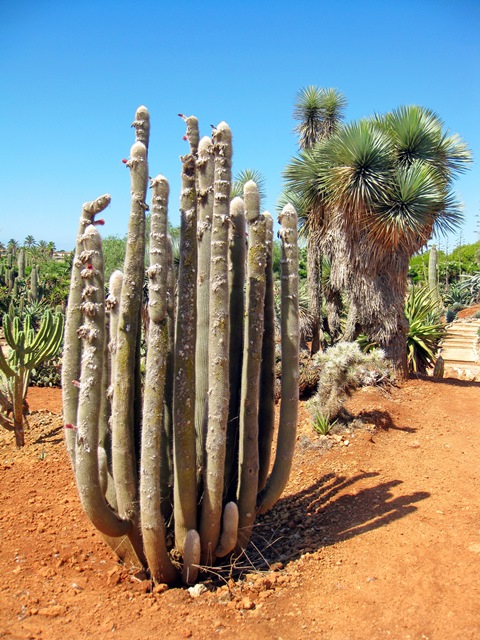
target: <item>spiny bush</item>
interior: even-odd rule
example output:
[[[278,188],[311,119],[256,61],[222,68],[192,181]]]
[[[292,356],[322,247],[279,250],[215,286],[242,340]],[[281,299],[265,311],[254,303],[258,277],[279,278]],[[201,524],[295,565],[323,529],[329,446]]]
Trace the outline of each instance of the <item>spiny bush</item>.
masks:
[[[322,416],[330,421],[336,419],[341,415],[344,403],[356,389],[363,386],[377,384],[383,381],[390,380],[392,374],[390,365],[381,349],[374,349],[368,353],[363,353],[357,342],[340,342],[324,351],[315,355],[315,363],[319,369],[319,380],[317,393],[308,403],[308,408],[314,420],[318,420],[318,416]]]

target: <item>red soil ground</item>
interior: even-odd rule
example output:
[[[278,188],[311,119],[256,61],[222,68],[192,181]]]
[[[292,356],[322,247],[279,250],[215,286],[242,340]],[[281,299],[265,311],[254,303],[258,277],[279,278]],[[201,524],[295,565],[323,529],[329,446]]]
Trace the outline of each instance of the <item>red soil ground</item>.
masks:
[[[60,390],[30,388],[28,398],[32,412],[24,450],[16,451],[11,433],[0,432],[0,638],[50,640],[94,638],[128,640],[232,637],[249,640],[281,640],[480,639],[480,520],[478,510],[480,439],[480,383],[443,379],[414,379],[386,394],[372,388],[358,392],[348,404],[348,409],[363,420],[363,426],[329,439],[321,439],[311,429],[303,406],[293,472],[286,494],[256,528],[254,542],[273,566],[245,574],[242,580],[207,581],[207,590],[195,599],[185,589],[149,590],[149,583],[118,565],[112,553],[87,521],[81,509],[63,442]]]

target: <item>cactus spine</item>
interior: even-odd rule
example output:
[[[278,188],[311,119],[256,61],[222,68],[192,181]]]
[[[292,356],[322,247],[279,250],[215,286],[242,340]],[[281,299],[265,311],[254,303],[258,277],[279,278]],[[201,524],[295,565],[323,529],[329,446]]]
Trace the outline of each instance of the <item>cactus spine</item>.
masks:
[[[146,187],[147,179],[148,110],[141,106],[135,117],[136,141],[131,150],[132,203],[124,273],[112,276],[105,320],[100,239],[92,223],[94,213],[109,202],[105,197],[83,207],[68,308],[64,370],[64,413],[72,418],[67,441],[85,511],[114,548],[116,539],[128,535],[133,561],[148,568],[153,581],[174,584],[181,578],[189,585],[197,580],[199,566],[242,551],[248,542],[256,513],[271,506],[285,487],[293,455],[298,399],[298,258],[296,247],[296,213],[290,206],[282,214],[283,269],[282,282],[282,398],[279,439],[273,472],[267,480],[272,436],[274,330],[271,269],[272,219],[268,213],[260,214],[258,189],[252,181],[245,186],[244,198],[230,202],[232,149],[230,128],[223,122],[214,129],[213,141],[204,137],[198,145],[198,121],[192,116],[186,118],[191,152],[182,158],[181,231],[179,278],[175,288],[171,243],[167,236],[168,181],[161,175],[152,180],[150,247],[147,348],[141,415],[136,411],[141,399],[136,373],[139,369],[140,311],[144,277]],[[99,425],[105,424],[102,408],[109,412],[113,442],[99,432]],[[141,432],[140,456],[135,455],[137,436]],[[106,461],[112,456],[113,482]],[[170,555],[173,531],[176,556]],[[263,488],[259,495],[259,468]],[[248,244],[246,248],[246,218],[248,222]],[[107,372],[112,378],[107,392]],[[109,349],[104,348],[110,330]]]

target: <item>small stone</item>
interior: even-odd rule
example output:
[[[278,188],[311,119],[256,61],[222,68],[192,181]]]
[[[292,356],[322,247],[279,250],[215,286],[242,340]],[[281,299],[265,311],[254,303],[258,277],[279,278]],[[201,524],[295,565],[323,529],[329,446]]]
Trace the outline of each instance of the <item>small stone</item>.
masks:
[[[207,589],[204,584],[199,583],[187,589],[189,593],[192,598],[197,598],[207,591]]]
[[[250,598],[246,597],[243,597],[241,601],[237,603],[237,609],[247,610],[251,610],[255,608],[255,604],[254,603]]]
[[[56,617],[62,614],[63,612],[63,607],[60,605],[53,605],[51,606],[42,608],[38,610],[38,615],[41,615],[47,617]]]
[[[153,593],[156,594],[161,594],[165,592],[169,589],[168,585],[164,583],[154,584]]]

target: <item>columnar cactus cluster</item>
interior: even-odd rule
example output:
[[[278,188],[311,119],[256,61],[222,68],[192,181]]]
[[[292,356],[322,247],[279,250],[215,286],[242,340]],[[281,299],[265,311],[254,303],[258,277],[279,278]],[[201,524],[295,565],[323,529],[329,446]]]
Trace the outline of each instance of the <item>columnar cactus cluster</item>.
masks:
[[[168,182],[161,174],[151,180],[150,235],[146,243],[145,218],[147,209],[149,117],[146,107],[138,108],[135,119],[136,140],[126,163],[130,170],[132,199],[124,269],[112,275],[106,301],[102,245],[95,218],[110,202],[108,194],[83,206],[76,246],[66,324],[62,378],[66,442],[84,511],[121,558],[148,569],[154,582],[193,584],[202,568],[243,552],[248,543],[256,514],[270,509],[285,488],[291,467],[296,433],[298,394],[298,280],[297,217],[294,208],[287,205],[280,216],[282,248],[282,397],[275,460],[271,466],[270,455],[274,432],[274,372],[275,350],[272,261],[273,221],[269,213],[260,213],[258,190],[254,182],[246,183],[244,197],[231,200],[232,137],[228,124],[221,122],[210,137],[199,138],[197,118],[184,116],[191,151],[182,158],[180,265],[176,280],[171,242],[167,232]],[[148,295],[144,301],[145,251],[149,246]],[[142,377],[140,355],[141,340],[146,341],[146,358]],[[142,313],[148,317],[147,328],[142,332]]]
[[[5,337],[9,350],[6,356],[0,348],[0,370],[8,381],[9,393],[0,390],[0,425],[14,432],[17,447],[24,447],[24,423],[25,401],[31,372],[42,363],[55,356],[61,345],[63,337],[64,321],[62,313],[52,314],[48,309],[43,316],[38,332],[34,330],[30,315],[26,315],[22,325],[19,316],[4,315],[2,324]]]

